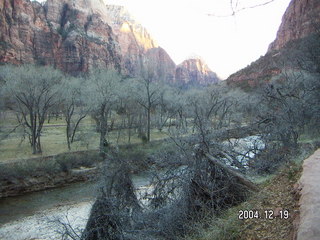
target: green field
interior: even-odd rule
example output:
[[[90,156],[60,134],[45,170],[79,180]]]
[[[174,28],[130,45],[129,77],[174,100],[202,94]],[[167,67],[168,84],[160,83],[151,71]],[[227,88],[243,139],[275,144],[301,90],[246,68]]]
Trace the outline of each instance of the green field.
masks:
[[[5,139],[0,142],[0,162],[8,162],[16,160],[27,159],[42,156],[48,156],[66,152],[68,152],[66,137],[66,126],[63,118],[57,118],[59,119],[52,118],[49,123],[46,122],[43,128],[41,139],[43,153],[40,155],[33,155],[31,149],[27,135],[23,138],[23,128],[18,128]],[[81,123],[78,131],[76,135],[76,139],[77,141],[72,144],[72,151],[89,150],[94,150],[98,149],[99,143],[99,134],[95,130],[95,121],[90,117],[86,117]],[[119,135],[117,130],[111,131],[108,136],[108,141],[113,144],[127,144],[128,142],[127,130],[123,129]],[[6,131],[9,131],[18,123],[13,113],[7,112],[0,117],[0,123],[2,128]],[[166,132],[164,131],[160,132],[154,128],[151,133],[151,140],[159,140],[167,137]],[[133,130],[130,143],[141,143],[141,140]]]

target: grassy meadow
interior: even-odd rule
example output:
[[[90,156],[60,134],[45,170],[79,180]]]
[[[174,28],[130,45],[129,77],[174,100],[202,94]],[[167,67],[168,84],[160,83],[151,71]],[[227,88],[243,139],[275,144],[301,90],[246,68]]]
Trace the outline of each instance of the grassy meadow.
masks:
[[[28,137],[24,132],[23,128],[19,127],[6,138],[0,142],[0,162],[11,162],[16,160],[27,159],[42,156],[49,156],[67,152],[69,152],[67,145],[66,134],[66,124],[63,118],[54,118],[50,118],[50,122],[46,121],[43,127],[41,138],[42,150],[43,151],[41,155],[33,155],[31,149],[29,142]],[[97,150],[99,145],[99,134],[95,130],[95,121],[89,116],[81,121],[80,125],[75,137],[76,141],[71,146],[71,151]],[[0,116],[0,126],[6,132],[11,131],[17,124],[17,120],[13,112],[6,112]],[[127,130],[123,129],[119,134],[117,130],[111,131],[108,136],[108,141],[113,144],[118,144],[120,145],[128,143],[128,137]],[[160,132],[156,129],[152,129],[151,136],[151,140],[159,140],[167,137],[165,131]],[[141,140],[136,133],[132,129],[132,134],[130,144],[141,143]]]

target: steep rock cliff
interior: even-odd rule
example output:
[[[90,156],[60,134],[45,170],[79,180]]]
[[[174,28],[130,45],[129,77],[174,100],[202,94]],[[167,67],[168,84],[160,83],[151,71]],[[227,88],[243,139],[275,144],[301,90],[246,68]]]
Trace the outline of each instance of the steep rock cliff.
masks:
[[[286,69],[299,68],[299,63],[297,63],[297,59],[306,58],[311,58],[307,55],[313,52],[315,55],[315,51],[318,47],[317,39],[320,39],[317,35],[320,31],[320,0],[292,0],[282,18],[282,22],[279,28],[275,41],[270,44],[268,51],[265,56],[263,56],[245,68],[233,74],[227,79],[227,83],[234,86],[240,86],[247,89],[258,86],[273,79],[277,79],[280,74]]]
[[[103,12],[94,8],[88,8],[88,2],[83,0],[78,1],[70,0],[49,0],[43,5],[39,3],[26,0],[2,0],[0,6],[0,61],[14,63],[14,64],[25,63],[46,64],[53,65],[64,71],[75,74],[80,72],[87,71],[92,67],[99,66],[105,67],[111,65],[119,69],[121,65],[120,51],[116,44],[116,37],[107,23],[107,19],[103,17]],[[97,2],[101,4],[103,3],[97,0],[90,0],[89,5],[96,6]]]
[[[137,76],[147,69],[154,72],[154,78],[160,81],[171,82],[207,84],[217,81],[217,76],[202,62],[198,60],[190,60],[183,63],[176,70],[176,65],[165,50],[158,45],[145,28],[134,19],[124,7],[111,5],[106,6],[102,0],[48,0],[44,3],[27,0],[1,0],[0,5],[0,63],[9,63],[18,64],[29,63],[47,65],[52,65],[68,73],[76,75],[82,72],[86,72],[93,68],[114,66],[124,74],[131,76]]]
[[[43,4],[26,0],[3,0],[0,4],[0,62],[7,62],[15,64],[28,63],[52,65],[66,72],[74,74],[87,71],[92,68],[113,66],[119,69],[125,74],[136,76],[140,74],[146,61],[152,63],[157,77],[171,82],[174,78],[175,64],[167,53],[157,45],[145,28],[135,21],[123,7],[117,6],[105,6],[102,0],[48,0]]]
[[[143,69],[147,67],[146,64],[148,61],[148,67],[151,67],[156,75],[156,78],[169,82],[172,82],[174,75],[176,65],[164,49],[160,47],[143,26],[135,20],[125,8],[121,6],[111,5],[107,5],[107,14],[111,19],[110,23],[114,32],[118,38],[118,43],[120,47],[124,67],[129,75],[134,76],[139,75]]]
[[[282,21],[277,33],[277,36],[274,42],[270,44],[268,51],[280,50],[282,48],[290,41],[303,38],[311,34],[316,31],[320,31],[320,0],[292,0],[282,18]]]
[[[189,59],[184,61],[180,64],[178,65],[176,69],[175,80],[177,83],[188,84],[199,84],[204,85],[212,83],[215,83],[219,81],[219,79],[215,73],[211,71],[207,65],[200,59],[196,58],[192,59]]]

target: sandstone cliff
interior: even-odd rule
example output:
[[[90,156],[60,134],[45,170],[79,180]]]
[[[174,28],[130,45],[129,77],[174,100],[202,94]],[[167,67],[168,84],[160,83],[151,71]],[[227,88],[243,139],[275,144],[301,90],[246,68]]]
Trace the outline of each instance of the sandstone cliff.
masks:
[[[315,51],[311,48],[318,48],[317,40],[315,40],[314,35],[320,32],[320,0],[292,0],[282,18],[282,22],[279,28],[275,41],[270,44],[268,51],[265,56],[252,63],[247,67],[233,74],[227,79],[227,83],[231,85],[240,86],[244,88],[249,88],[258,86],[273,79],[275,79],[282,73],[285,68],[292,68],[298,66],[294,66],[296,59],[301,58],[310,51]]]
[[[9,63],[18,64],[29,63],[47,65],[52,65],[64,71],[75,75],[97,67],[107,67],[112,66],[120,70],[124,75],[137,76],[147,68],[152,68],[155,78],[161,81],[187,83],[196,82],[203,84],[215,82],[218,78],[205,64],[197,60],[191,60],[184,63],[176,69],[176,65],[164,49],[159,46],[144,27],[133,18],[124,7],[104,4],[102,0],[48,0],[42,4],[35,1],[25,0],[1,0],[0,5],[0,63]]]
[[[197,59],[189,59],[184,61],[176,67],[175,81],[180,84],[199,84],[204,85],[212,83],[215,83],[219,81],[219,79],[215,73],[211,71],[207,65],[200,59],[196,58]]]
[[[139,75],[146,61],[152,62],[154,70],[158,78],[167,81],[173,81],[175,72],[175,64],[167,53],[157,45],[145,28],[135,21],[123,7],[115,6],[105,6],[102,0],[48,0],[43,4],[26,0],[3,0],[0,4],[0,62],[7,62],[15,64],[28,63],[52,65],[68,73],[75,74],[88,71],[92,68],[113,66],[119,69],[125,74],[132,76]]]
[[[87,1],[59,0],[49,0],[43,5],[39,3],[25,0],[3,0],[0,4],[0,61],[17,64],[22,63],[49,64],[59,68],[70,73],[78,73],[89,69],[96,66],[107,66],[112,65],[119,69],[121,64],[120,51],[116,43],[116,37],[107,23],[107,19],[103,18],[103,13],[95,8],[88,8]],[[97,0],[92,0],[91,5],[96,6],[96,2],[102,3]]]
[[[274,42],[270,44],[268,51],[280,50],[282,48],[290,41],[303,38],[311,34],[316,31],[320,31],[320,4],[319,0],[292,0],[282,18],[281,24],[277,33],[277,36]]]
[[[149,68],[151,66],[157,78],[169,82],[173,81],[175,69],[176,65],[164,49],[160,47],[143,26],[135,20],[125,8],[121,6],[107,5],[107,14],[111,19],[110,23],[115,34],[116,34],[121,51],[124,69],[126,69],[127,74],[134,76],[139,75],[143,69],[141,68],[146,68],[145,64],[148,62]]]

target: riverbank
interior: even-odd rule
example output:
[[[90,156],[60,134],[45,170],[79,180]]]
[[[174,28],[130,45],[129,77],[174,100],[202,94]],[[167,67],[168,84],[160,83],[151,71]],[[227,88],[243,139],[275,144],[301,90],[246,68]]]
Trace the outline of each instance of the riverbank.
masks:
[[[0,239],[7,240],[13,240],[40,239],[44,240],[55,239],[61,239],[61,233],[59,233],[63,226],[61,223],[70,224],[71,228],[80,234],[84,228],[88,219],[92,204],[94,203],[100,184],[99,182],[84,182],[82,183],[76,183],[64,187],[26,194],[22,196],[11,197],[0,200]],[[138,195],[140,190],[142,194],[146,186],[150,184],[151,175],[146,173],[131,176]]]
[[[66,222],[69,221],[73,228],[78,230],[79,235],[81,230],[85,227],[91,208],[93,201],[89,202],[84,202],[62,206],[59,206],[52,209],[43,211],[27,217],[24,217],[18,220],[5,224],[0,227],[0,239],[7,240],[13,240],[40,239],[44,240],[55,239],[61,239],[61,235],[58,230],[61,230],[61,226],[56,222],[59,220]]]
[[[102,163],[102,159],[99,155],[98,151],[78,151],[80,152],[64,153],[53,156],[41,157],[23,160],[10,163],[2,163],[0,167],[0,199],[15,196],[26,194],[32,192],[47,190],[48,189],[62,187],[73,183],[94,180],[98,178]]]
[[[99,154],[99,150],[90,150],[86,151],[71,152],[59,154],[52,156],[41,157],[21,160],[10,163],[0,163],[0,199],[14,196],[23,195],[32,192],[61,187],[78,182],[94,181],[98,179],[103,168],[104,160]],[[122,145],[118,147],[119,157],[128,163],[132,173],[137,173],[145,171],[152,166],[154,166],[160,169],[164,167],[162,162],[152,157],[153,154],[163,152],[165,148],[168,151],[173,145],[164,140],[157,140],[149,143],[141,144]]]

